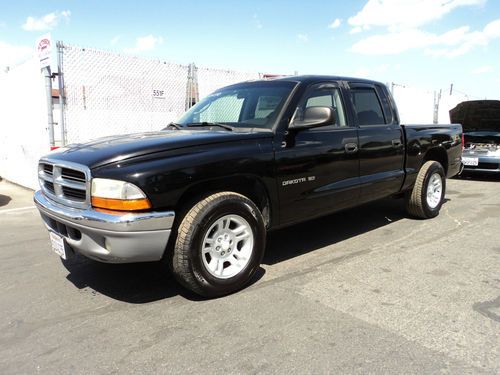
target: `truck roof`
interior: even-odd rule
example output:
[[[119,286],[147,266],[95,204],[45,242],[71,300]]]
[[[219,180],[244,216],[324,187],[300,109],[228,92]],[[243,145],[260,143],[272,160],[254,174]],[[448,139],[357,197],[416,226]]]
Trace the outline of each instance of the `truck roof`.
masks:
[[[260,79],[258,80],[246,81],[230,85],[229,85],[216,91],[218,91],[227,87],[236,87],[240,85],[255,84],[259,84],[267,82],[287,82],[307,84],[313,84],[317,82],[330,81],[330,80],[341,81],[346,81],[362,83],[371,84],[377,84],[385,86],[385,84],[377,81],[360,78],[340,76],[320,75],[298,75],[296,76],[286,76],[274,78]]]
[[[296,76],[288,76],[272,79],[271,80],[298,82],[310,84],[311,83],[325,81],[325,80],[350,81],[373,84],[382,84],[382,83],[372,80],[361,78],[350,77],[342,76],[320,75],[300,75]]]

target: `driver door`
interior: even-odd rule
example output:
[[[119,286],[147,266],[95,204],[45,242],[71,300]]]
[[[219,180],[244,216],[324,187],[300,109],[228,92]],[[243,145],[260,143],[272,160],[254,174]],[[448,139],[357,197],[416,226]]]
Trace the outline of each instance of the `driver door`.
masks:
[[[276,152],[277,177],[278,189],[280,200],[280,224],[289,224],[322,215],[354,205],[359,197],[359,161],[357,149],[358,139],[358,131],[356,127],[350,126],[344,104],[346,95],[336,82],[324,82],[312,85],[304,94],[295,112],[294,118],[304,112],[306,108],[313,106],[330,106],[334,111],[336,119],[335,124],[307,129],[288,129],[287,139]]]

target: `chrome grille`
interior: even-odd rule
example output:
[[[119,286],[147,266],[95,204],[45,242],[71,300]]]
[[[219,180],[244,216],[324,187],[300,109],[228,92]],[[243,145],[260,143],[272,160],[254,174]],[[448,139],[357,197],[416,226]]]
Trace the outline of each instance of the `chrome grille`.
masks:
[[[38,172],[39,182],[44,194],[51,199],[59,203],[76,208],[86,208],[90,207],[90,172],[87,167],[75,163],[59,161],[59,160],[42,159],[39,164]]]

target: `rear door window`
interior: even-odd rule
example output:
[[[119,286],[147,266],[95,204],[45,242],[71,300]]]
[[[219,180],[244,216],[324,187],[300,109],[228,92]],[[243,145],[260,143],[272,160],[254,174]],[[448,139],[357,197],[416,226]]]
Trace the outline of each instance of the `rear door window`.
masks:
[[[374,88],[352,88],[351,91],[352,99],[358,120],[359,126],[373,126],[387,124],[383,113],[382,107],[377,94]]]

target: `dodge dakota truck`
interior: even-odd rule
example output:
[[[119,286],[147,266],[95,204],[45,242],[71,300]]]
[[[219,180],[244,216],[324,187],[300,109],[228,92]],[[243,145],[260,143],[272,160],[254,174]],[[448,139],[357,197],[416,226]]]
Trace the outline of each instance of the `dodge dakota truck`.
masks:
[[[35,193],[34,200],[48,229],[54,251],[64,258],[80,254],[98,261],[115,263],[130,262],[163,261],[182,285],[203,296],[214,297],[229,294],[244,287],[258,269],[265,250],[267,231],[294,224],[390,196],[405,198],[408,213],[415,218],[431,218],[438,215],[445,195],[446,179],[458,173],[461,167],[462,129],[460,125],[400,125],[395,102],[385,85],[371,80],[326,76],[298,76],[275,79],[245,82],[219,89],[196,104],[177,121],[160,131],[103,138],[84,144],[74,144],[40,159],[38,171],[41,189]]]

